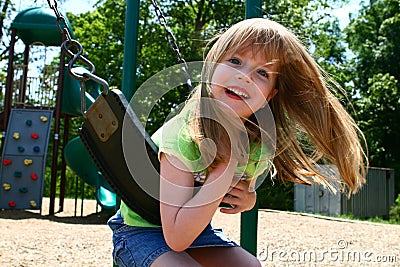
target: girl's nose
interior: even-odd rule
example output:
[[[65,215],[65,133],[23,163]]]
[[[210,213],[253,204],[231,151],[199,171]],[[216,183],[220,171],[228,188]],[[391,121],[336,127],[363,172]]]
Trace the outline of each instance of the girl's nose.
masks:
[[[250,76],[249,76],[251,72],[246,73],[240,72],[239,71],[236,75],[236,77],[237,79],[242,81],[246,83],[251,83],[251,80]]]

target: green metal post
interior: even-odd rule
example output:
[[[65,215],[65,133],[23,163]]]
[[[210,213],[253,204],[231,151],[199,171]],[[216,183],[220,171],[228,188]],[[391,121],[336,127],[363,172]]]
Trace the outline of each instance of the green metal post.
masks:
[[[253,18],[262,17],[262,13],[261,4],[262,0],[246,0],[245,13],[245,17],[248,18]]]
[[[258,208],[259,206],[257,201],[253,209],[249,211],[241,213],[241,221],[240,242],[241,246],[249,252],[255,256],[257,256],[257,239],[258,217]],[[261,0],[246,0],[245,13],[246,19],[251,18],[262,17]]]
[[[140,0],[126,0],[126,16],[125,21],[124,44],[124,56],[123,65],[122,86],[121,90],[128,101],[131,99],[136,90],[136,78],[137,48],[138,32],[139,20]],[[116,209],[118,209],[121,201],[119,197],[117,197],[116,205]],[[113,263],[113,267],[117,267],[119,266]]]
[[[240,241],[240,245],[246,250],[255,256],[257,256],[257,245],[258,211],[258,199],[253,209],[249,211],[244,212],[241,214]]]
[[[123,72],[122,79],[122,88],[121,90],[129,102],[136,90],[136,80],[137,46],[138,34],[139,18],[140,0],[127,0],[126,3],[125,33],[124,48]]]

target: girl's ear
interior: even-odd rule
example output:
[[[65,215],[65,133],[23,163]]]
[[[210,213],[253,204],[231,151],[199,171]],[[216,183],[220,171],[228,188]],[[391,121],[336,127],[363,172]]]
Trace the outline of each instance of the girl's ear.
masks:
[[[267,103],[268,102],[278,93],[278,89],[273,89],[270,93],[266,98]]]

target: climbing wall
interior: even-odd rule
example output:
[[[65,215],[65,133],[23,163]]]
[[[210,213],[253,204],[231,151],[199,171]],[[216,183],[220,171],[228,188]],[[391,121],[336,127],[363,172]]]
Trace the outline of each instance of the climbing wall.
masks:
[[[18,109],[12,109],[8,125],[2,157],[1,171],[0,208],[5,209],[41,209],[46,156],[50,132],[52,117],[52,111],[48,110]]]

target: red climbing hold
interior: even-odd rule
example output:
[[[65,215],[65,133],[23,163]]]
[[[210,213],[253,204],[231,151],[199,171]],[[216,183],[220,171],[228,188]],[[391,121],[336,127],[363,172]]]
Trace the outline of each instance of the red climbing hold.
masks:
[[[13,208],[16,207],[16,203],[14,201],[10,201],[9,200],[8,205]]]
[[[9,165],[13,162],[12,161],[8,159],[4,159],[3,162],[4,165]]]
[[[36,139],[40,138],[38,137],[40,136],[36,133],[32,133],[30,134],[31,138]]]
[[[37,180],[38,176],[36,174],[32,173],[31,175],[30,173],[30,178],[35,181]]]

